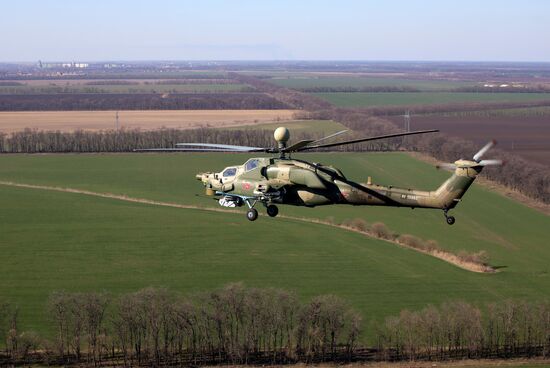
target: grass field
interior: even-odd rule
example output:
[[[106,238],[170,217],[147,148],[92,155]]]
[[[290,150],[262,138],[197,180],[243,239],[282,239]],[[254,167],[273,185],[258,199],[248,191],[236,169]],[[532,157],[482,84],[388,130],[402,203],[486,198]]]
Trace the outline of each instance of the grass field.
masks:
[[[544,93],[476,93],[442,92],[420,92],[414,93],[398,92],[376,93],[364,92],[340,93],[313,93],[318,97],[322,98],[339,107],[361,107],[390,106],[431,105],[457,103],[469,103],[476,102],[480,103],[489,102],[524,102],[544,100],[550,100],[550,94]]]
[[[444,90],[449,90],[455,88],[469,86],[476,86],[474,82],[444,80],[412,79],[393,77],[370,77],[358,75],[353,76],[323,76],[321,75],[313,76],[305,74],[304,75],[280,77],[273,77],[270,82],[284,87],[293,88],[336,87],[350,87],[354,88],[377,87],[409,87],[418,89],[423,91]]]
[[[48,331],[42,312],[46,296],[53,290],[105,290],[117,293],[147,286],[165,286],[185,292],[216,287],[231,281],[242,281],[252,286],[277,286],[295,290],[304,298],[323,293],[335,293],[347,299],[364,314],[365,322],[398,312],[401,308],[416,308],[450,299],[462,299],[482,303],[510,297],[540,300],[549,296],[550,218],[475,185],[454,212],[458,222],[452,227],[446,225],[441,211],[341,206],[310,209],[281,206],[281,214],[305,217],[363,218],[370,222],[382,221],[395,231],[435,239],[446,249],[487,250],[494,265],[501,269],[497,274],[475,274],[422,254],[340,229],[293,220],[268,218],[262,211],[259,221],[251,223],[241,214],[210,212],[200,210],[167,208],[74,194],[0,186],[0,224],[1,242],[0,297],[13,300],[20,305],[25,328]],[[67,187],[218,208],[216,202],[196,195],[202,193],[202,187],[194,178],[195,173],[207,170],[219,170],[228,165],[245,161],[248,156],[239,154],[120,154],[70,155],[0,155],[0,180]],[[377,183],[435,188],[448,175],[403,154],[331,154],[301,155],[313,161],[335,164],[349,177],[359,180],[371,175]]]
[[[162,127],[184,129],[204,127],[224,127],[250,125],[275,121],[292,119],[296,110],[150,110],[119,111],[119,127],[131,129],[138,128],[145,130],[158,129]],[[115,129],[116,123],[116,111],[35,111],[25,112],[0,112],[0,132],[8,133],[23,130],[27,128],[45,130],[73,131],[78,129],[91,131]]]

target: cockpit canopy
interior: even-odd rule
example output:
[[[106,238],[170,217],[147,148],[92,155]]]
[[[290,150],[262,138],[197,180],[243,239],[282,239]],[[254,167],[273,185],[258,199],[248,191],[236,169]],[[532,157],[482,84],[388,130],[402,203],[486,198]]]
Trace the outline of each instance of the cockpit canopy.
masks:
[[[259,166],[259,159],[253,158],[251,159],[249,159],[244,165],[245,172],[247,172],[254,169]]]

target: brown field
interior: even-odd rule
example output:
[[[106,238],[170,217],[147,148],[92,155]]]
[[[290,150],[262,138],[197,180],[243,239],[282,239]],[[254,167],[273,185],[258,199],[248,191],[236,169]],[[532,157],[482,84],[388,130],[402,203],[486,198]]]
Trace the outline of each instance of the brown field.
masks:
[[[296,111],[292,110],[170,110],[166,111],[152,110],[119,111],[119,123],[121,128],[151,130],[164,127],[169,128],[186,129],[204,127],[227,127],[257,124],[271,122],[292,120]],[[27,128],[54,131],[65,131],[84,130],[93,131],[114,129],[116,122],[116,111],[34,111],[32,112],[0,112],[0,132],[9,133],[23,130]]]
[[[465,138],[475,142],[481,146],[492,139],[497,140],[499,148],[515,153],[524,158],[539,163],[550,166],[550,115],[532,116],[454,116],[419,115],[411,117],[411,130],[418,130],[435,128],[446,134]],[[390,119],[400,126],[403,125],[403,117],[394,117]]]

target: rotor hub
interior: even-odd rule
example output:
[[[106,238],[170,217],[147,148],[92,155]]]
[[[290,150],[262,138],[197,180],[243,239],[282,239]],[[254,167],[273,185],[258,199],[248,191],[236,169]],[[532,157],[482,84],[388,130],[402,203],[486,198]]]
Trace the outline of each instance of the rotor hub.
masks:
[[[290,135],[290,134],[289,130],[285,127],[278,127],[274,132],[274,138],[278,143],[284,145],[282,146],[286,146],[286,142],[288,142]]]

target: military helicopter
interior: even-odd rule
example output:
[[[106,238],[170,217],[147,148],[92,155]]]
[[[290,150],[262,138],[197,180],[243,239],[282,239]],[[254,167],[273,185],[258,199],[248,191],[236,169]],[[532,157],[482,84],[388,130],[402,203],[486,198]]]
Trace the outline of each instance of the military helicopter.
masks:
[[[359,183],[348,180],[338,168],[291,158],[291,153],[389,138],[437,132],[439,130],[428,130],[398,133],[332,143],[320,143],[347,132],[347,129],[317,140],[302,140],[287,147],[290,134],[286,127],[278,127],[273,134],[278,146],[269,148],[203,143],[177,143],[176,148],[142,149],[135,151],[231,152],[270,153],[279,154],[279,157],[258,157],[248,159],[244,164],[227,167],[220,172],[206,172],[197,174],[196,179],[201,181],[206,189],[206,195],[215,197],[222,207],[240,207],[244,205],[248,207],[246,214],[247,220],[254,221],[258,218],[258,212],[255,207],[260,202],[265,208],[269,217],[278,216],[278,204],[312,207],[324,205],[339,204],[441,209],[449,226],[455,223],[455,218],[447,213],[456,206],[475,179],[485,166],[502,164],[502,160],[481,160],[482,156],[497,142],[491,141],[486,145],[469,160],[460,159],[453,164],[444,164],[440,167],[454,170],[453,175],[434,191],[428,191],[373,184],[369,176],[367,183]]]

